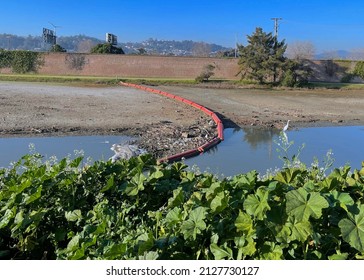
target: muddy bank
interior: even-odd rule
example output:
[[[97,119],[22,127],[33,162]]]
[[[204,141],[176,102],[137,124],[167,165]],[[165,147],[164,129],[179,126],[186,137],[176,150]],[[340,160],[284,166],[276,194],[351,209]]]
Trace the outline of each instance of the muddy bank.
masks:
[[[157,95],[123,87],[96,88],[85,88],[43,84],[23,83],[14,83],[0,82],[0,137],[27,136],[41,137],[45,136],[84,135],[120,135],[137,136],[140,147],[144,148],[158,158],[169,156],[198,147],[216,136],[216,126],[209,118],[199,111],[186,105]]]
[[[139,145],[159,158],[196,148],[216,136],[215,125],[208,117],[198,110],[176,101],[158,95],[120,86],[116,87],[93,88],[77,87],[36,83],[0,82],[0,137],[23,136],[90,135],[122,135],[139,136]],[[247,126],[280,128],[290,119],[290,127],[324,126],[333,125],[364,125],[364,91],[352,90],[280,90],[238,89],[166,86],[158,86],[157,88],[186,98],[205,106],[218,114],[226,127],[242,127]]]

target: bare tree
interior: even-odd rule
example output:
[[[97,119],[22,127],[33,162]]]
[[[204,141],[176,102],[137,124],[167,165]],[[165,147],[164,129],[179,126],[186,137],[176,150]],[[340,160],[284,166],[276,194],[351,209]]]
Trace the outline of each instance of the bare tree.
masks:
[[[315,53],[315,49],[314,45],[310,42],[308,41],[297,41],[287,45],[286,56],[291,59],[302,60],[310,60],[314,59]]]

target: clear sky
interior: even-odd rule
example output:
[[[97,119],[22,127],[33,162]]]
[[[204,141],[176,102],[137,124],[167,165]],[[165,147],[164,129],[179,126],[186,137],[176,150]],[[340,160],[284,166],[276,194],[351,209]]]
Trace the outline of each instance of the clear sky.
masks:
[[[318,52],[324,51],[364,49],[364,1],[360,0],[202,0],[71,0],[0,0],[0,33],[8,33],[18,35],[41,35],[43,27],[53,29],[51,23],[57,26],[57,36],[77,35],[81,34],[103,39],[106,32],[112,33],[118,36],[118,42],[139,42],[150,38],[170,40],[193,40],[219,44],[228,47],[234,47],[236,42],[246,44],[246,35],[252,34],[256,27],[262,27],[265,32],[273,32],[274,26],[273,17],[282,18],[279,27],[279,39],[285,39],[288,44],[297,41],[309,41],[314,44]]]

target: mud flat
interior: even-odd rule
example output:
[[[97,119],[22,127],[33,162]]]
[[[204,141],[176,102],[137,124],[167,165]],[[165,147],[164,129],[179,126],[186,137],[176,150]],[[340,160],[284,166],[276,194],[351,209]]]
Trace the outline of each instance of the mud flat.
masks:
[[[0,137],[25,136],[36,136],[121,134],[126,135],[139,136],[139,144],[157,157],[163,157],[191,149],[201,145],[216,135],[214,123],[202,112],[176,101],[158,95],[120,86],[114,87],[79,87],[38,83],[0,82]],[[343,125],[364,125],[364,90],[266,90],[233,88],[233,89],[169,86],[158,86],[159,89],[190,99],[216,112],[222,119],[225,127],[248,126],[281,128],[290,118],[292,127]]]

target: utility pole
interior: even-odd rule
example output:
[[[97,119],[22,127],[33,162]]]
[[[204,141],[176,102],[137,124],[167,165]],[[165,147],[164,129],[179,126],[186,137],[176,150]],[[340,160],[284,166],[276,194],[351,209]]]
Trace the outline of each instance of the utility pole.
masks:
[[[281,18],[271,18],[271,20],[274,20],[274,35],[277,39],[278,37],[278,33],[279,23],[278,21],[283,19]]]

